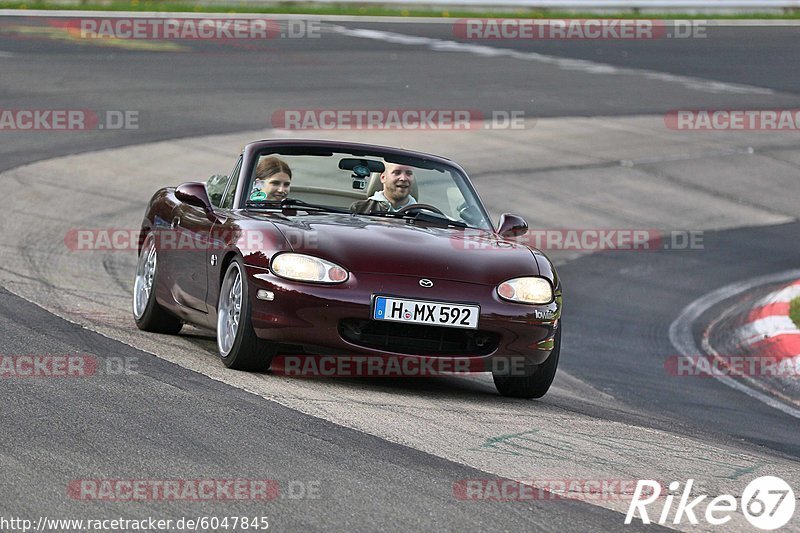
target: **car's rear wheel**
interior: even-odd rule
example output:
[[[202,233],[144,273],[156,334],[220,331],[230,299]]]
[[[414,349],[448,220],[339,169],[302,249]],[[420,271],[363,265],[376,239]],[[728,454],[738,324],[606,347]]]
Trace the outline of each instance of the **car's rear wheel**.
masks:
[[[155,294],[158,280],[158,257],[155,238],[151,232],[146,238],[141,250],[137,264],[136,274],[133,291],[133,315],[138,328],[145,331],[170,334],[178,333],[183,325],[180,319],[171,314],[157,303]]]
[[[249,291],[243,263],[239,257],[233,259],[227,269],[221,286],[218,307],[217,336],[218,352],[223,362],[227,367],[238,370],[268,370],[275,351],[270,343],[257,337],[252,326],[252,307],[249,297]]]
[[[522,398],[539,398],[545,395],[549,389],[556,373],[560,352],[562,328],[560,324],[555,336],[553,350],[545,362],[527,369],[526,375],[508,375],[493,373],[493,379],[497,389],[503,396]]]

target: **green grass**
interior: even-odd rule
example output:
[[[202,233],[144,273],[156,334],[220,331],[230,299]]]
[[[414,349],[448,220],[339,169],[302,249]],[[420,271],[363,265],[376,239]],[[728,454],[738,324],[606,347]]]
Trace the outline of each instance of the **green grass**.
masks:
[[[494,10],[485,11],[412,8],[373,5],[366,6],[344,2],[340,4],[316,4],[312,2],[299,4],[278,1],[272,4],[260,5],[233,2],[208,5],[198,5],[194,3],[156,0],[75,0],[66,4],[47,0],[7,1],[0,0],[0,9],[83,10],[132,11],[226,13],[226,14],[249,13],[370,16],[420,17],[477,18],[610,18],[683,19],[800,19],[800,10],[794,10],[784,13],[692,14],[669,13],[657,14],[648,13],[642,14],[630,11],[617,13],[582,13],[524,9],[498,11]]]
[[[791,301],[790,306],[790,316],[793,321],[798,328],[800,328],[800,296]]]

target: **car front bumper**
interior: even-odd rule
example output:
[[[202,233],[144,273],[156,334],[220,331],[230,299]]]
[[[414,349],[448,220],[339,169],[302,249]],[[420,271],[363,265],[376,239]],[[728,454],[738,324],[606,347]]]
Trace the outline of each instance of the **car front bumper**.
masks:
[[[300,345],[320,349],[338,356],[388,356],[466,358],[474,362],[483,361],[486,370],[491,370],[497,359],[512,358],[529,366],[543,363],[553,350],[554,338],[560,322],[561,295],[548,305],[534,306],[503,301],[496,295],[496,287],[434,278],[432,287],[421,287],[417,276],[390,276],[368,273],[352,273],[347,282],[337,285],[326,285],[288,281],[261,268],[247,266],[252,308],[252,324],[258,337],[278,343]],[[442,302],[479,304],[481,309],[477,330],[435,326],[420,326],[409,328],[394,322],[383,328],[385,321],[371,320],[372,300],[375,294]],[[403,339],[397,335],[411,333],[422,339]],[[271,299],[258,299],[259,290],[263,296]],[[480,368],[480,364],[473,364],[470,368]]]

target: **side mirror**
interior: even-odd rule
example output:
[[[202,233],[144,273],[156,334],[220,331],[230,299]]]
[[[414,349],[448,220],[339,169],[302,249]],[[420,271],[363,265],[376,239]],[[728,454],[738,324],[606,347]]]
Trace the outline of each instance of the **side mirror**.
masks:
[[[203,209],[207,212],[212,211],[211,203],[204,184],[197,182],[187,182],[178,186],[175,191],[175,197],[182,202]]]
[[[524,235],[528,230],[528,224],[523,218],[513,214],[505,213],[500,216],[497,233],[504,237],[512,237]]]

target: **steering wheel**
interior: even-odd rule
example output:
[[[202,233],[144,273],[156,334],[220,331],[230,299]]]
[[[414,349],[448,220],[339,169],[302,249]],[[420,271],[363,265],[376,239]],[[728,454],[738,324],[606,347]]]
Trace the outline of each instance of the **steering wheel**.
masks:
[[[415,203],[408,206],[406,206],[395,212],[398,214],[405,214],[409,212],[427,210],[432,211],[443,216],[446,216],[441,210],[436,207],[432,205],[419,203]]]

